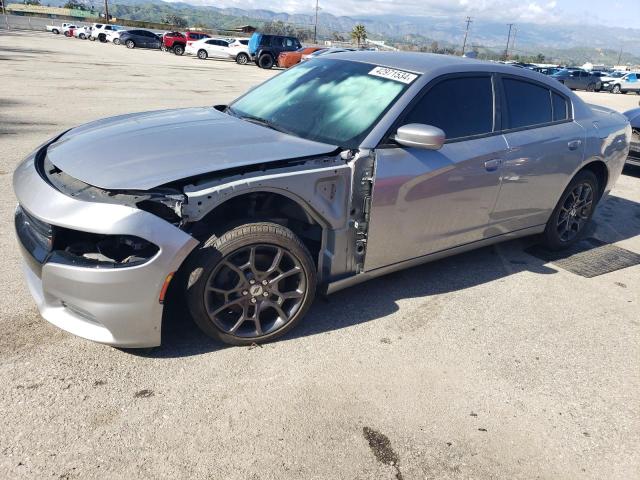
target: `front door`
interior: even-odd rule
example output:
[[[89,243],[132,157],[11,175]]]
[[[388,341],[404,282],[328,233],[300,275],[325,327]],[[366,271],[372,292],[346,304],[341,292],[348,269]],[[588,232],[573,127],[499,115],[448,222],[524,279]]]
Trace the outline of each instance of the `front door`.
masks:
[[[622,90],[627,91],[640,91],[640,80],[639,76],[635,73],[630,73],[624,77],[622,83],[621,81],[621,86]]]
[[[427,86],[423,95],[401,120],[398,126],[413,123],[420,123],[439,127],[445,132],[448,142],[438,151],[398,146],[382,147],[376,150],[375,181],[373,191],[365,270],[370,270],[471,242],[491,236],[489,225],[490,215],[497,197],[500,179],[500,164],[507,150],[506,142],[495,126],[493,83],[491,75],[475,74],[440,79]]]

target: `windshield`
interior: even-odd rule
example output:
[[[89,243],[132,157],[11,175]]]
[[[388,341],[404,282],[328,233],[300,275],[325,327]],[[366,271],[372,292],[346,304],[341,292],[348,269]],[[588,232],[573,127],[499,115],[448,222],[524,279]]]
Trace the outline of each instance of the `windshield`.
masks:
[[[332,59],[318,59],[289,69],[253,90],[229,106],[229,113],[255,121],[259,120],[271,127],[303,138],[331,144],[346,148],[357,148],[378,120],[417,77],[417,75],[390,69],[383,69],[370,64]],[[403,80],[390,79],[395,75]]]

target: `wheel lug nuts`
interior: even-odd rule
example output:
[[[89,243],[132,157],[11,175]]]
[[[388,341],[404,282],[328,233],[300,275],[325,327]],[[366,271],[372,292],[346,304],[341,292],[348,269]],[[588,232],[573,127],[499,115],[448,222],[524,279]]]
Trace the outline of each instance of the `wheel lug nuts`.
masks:
[[[263,296],[266,297],[268,297],[269,293],[268,295],[268,292],[263,292]]]
[[[249,292],[247,290],[243,290],[245,291],[242,291],[242,295],[244,295],[244,296],[248,295]]]
[[[249,280],[249,283],[253,285],[254,283],[255,285],[255,281],[256,280],[253,279]]]
[[[258,300],[254,297],[252,298],[251,299],[251,303],[254,303],[254,305],[257,301]]]
[[[268,282],[266,279],[262,281],[263,286],[264,285],[267,285],[268,283]]]

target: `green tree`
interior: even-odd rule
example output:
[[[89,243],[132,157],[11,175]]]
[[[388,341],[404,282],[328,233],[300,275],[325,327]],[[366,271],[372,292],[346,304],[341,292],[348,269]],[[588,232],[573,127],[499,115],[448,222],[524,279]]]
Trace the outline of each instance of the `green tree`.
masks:
[[[162,19],[162,23],[164,23],[175,26],[181,28],[187,28],[188,24],[187,20],[180,16],[176,14],[171,13],[166,15]]]
[[[535,56],[535,63],[544,63],[545,61],[545,57],[543,54],[539,53]]]
[[[367,34],[365,26],[362,24],[358,24],[353,27],[353,29],[351,32],[351,38],[357,42],[358,47],[360,47],[362,42],[365,42],[367,38]]]
[[[86,11],[90,10],[89,6],[84,2],[77,0],[68,0],[63,6],[63,8],[81,10]]]
[[[23,0],[23,4],[28,5],[40,6],[41,4],[42,3],[38,0]]]

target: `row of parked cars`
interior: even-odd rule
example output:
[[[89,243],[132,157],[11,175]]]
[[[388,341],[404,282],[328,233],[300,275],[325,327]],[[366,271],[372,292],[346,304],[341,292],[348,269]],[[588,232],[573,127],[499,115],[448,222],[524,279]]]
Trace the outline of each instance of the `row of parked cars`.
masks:
[[[299,40],[295,37],[254,33],[251,38],[235,38],[231,37],[215,38],[204,32],[192,31],[181,32],[175,31],[159,33],[143,29],[127,29],[121,25],[93,23],[93,25],[80,27],[70,23],[64,23],[60,26],[46,26],[47,30],[55,34],[62,34],[66,36],[126,46],[128,48],[143,48],[158,49],[178,55],[190,54],[202,59],[215,58],[232,59],[242,66],[253,62],[261,68],[269,69],[275,66],[287,68],[316,56],[352,50],[348,48],[325,48],[317,46],[303,47]]]
[[[634,92],[640,95],[640,72],[618,71],[588,71],[581,68],[573,67],[539,67],[532,64],[519,64],[512,64],[517,67],[526,68],[548,75],[564,84],[572,90],[601,91],[607,91],[616,94]]]

